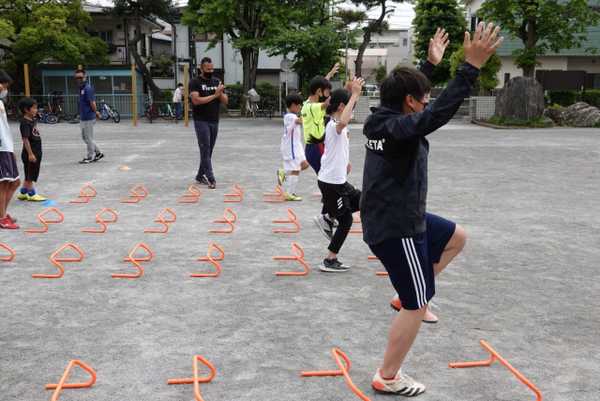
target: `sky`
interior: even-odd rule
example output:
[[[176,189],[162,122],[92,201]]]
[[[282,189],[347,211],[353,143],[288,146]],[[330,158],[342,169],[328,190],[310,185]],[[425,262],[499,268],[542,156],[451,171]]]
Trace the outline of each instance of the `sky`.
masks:
[[[413,5],[405,2],[403,3],[394,3],[390,2],[394,8],[394,12],[388,20],[391,29],[396,29],[409,28],[414,17]],[[112,5],[112,0],[87,0],[86,3],[95,5],[108,6]],[[177,5],[183,5],[187,4],[187,0],[172,0]],[[374,9],[369,13],[371,17],[376,18],[378,15],[378,9]],[[343,7],[353,7],[350,3]]]

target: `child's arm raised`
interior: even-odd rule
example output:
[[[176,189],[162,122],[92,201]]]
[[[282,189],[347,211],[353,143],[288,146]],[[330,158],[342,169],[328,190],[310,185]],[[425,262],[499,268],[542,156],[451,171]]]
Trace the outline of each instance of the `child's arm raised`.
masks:
[[[349,123],[352,117],[353,110],[357,100],[360,96],[364,83],[364,79],[359,77],[355,77],[352,82],[351,89],[352,94],[341,115],[340,119],[336,125],[336,130],[338,134],[341,134],[343,130]]]

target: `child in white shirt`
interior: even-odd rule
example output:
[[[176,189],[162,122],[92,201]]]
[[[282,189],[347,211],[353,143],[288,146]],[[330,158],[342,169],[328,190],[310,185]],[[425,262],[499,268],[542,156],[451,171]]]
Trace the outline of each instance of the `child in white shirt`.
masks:
[[[281,144],[280,148],[283,161],[283,169],[278,169],[278,183],[283,186],[286,201],[300,201],[303,199],[295,193],[299,177],[300,171],[305,169],[309,166],[305,156],[302,129],[302,118],[297,116],[302,107],[302,98],[296,94],[290,94],[285,99],[287,111],[284,117],[284,131],[281,140]]]
[[[351,93],[345,89],[339,89],[334,91],[331,96],[327,111],[331,118],[325,129],[325,147],[321,162],[321,167],[318,174],[318,185],[322,195],[325,209],[329,216],[335,218],[338,222],[338,226],[332,237],[328,248],[329,253],[320,267],[321,272],[344,272],[350,268],[342,263],[336,258],[349,232],[353,222],[353,213],[359,210],[361,191],[357,189],[347,182],[347,176],[351,169],[349,158],[349,150],[348,125],[352,117],[353,109],[360,95],[364,82],[363,78],[355,78],[350,85]],[[328,230],[333,230],[332,225]]]

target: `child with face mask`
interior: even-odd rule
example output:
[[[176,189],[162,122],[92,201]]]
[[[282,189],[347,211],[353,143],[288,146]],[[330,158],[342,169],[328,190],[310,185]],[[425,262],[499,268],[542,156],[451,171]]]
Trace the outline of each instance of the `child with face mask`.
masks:
[[[13,80],[9,76],[5,71],[0,70],[0,102],[0,229],[19,229],[15,219],[8,214],[8,206],[20,184],[20,179],[16,159],[14,153],[14,145],[13,138],[8,123],[6,110],[4,102],[8,94],[8,89]]]

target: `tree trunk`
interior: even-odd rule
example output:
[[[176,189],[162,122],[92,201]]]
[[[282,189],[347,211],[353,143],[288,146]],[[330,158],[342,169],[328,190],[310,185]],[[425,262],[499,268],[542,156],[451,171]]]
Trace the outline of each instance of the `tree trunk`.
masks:
[[[240,51],[242,56],[243,70],[243,80],[242,87],[243,89],[241,106],[241,114],[246,116],[246,106],[248,99],[247,93],[251,88],[255,88],[259,53],[259,49],[251,48],[242,48]]]
[[[537,42],[537,26],[535,18],[528,18],[527,23],[526,40],[524,44],[525,46],[525,51],[531,54],[536,54],[535,49]],[[534,78],[535,68],[535,55],[534,58],[534,62],[530,65],[523,66],[523,76],[530,78]]]
[[[355,76],[359,77],[362,76],[362,66],[364,53],[371,39],[372,32],[380,30],[381,27],[387,14],[386,5],[386,0],[380,0],[381,13],[378,19],[367,25],[364,29],[363,40],[358,49],[357,56],[355,62]]]
[[[143,35],[141,33],[141,27],[140,18],[136,16],[136,34],[129,42],[129,49],[130,53],[134,60],[138,70],[141,72],[145,83],[147,84],[152,94],[153,99],[159,98],[161,93],[161,89],[157,86],[153,80],[152,75],[150,71],[147,67],[141,56],[138,52],[137,48],[137,44],[143,39]]]
[[[358,49],[357,56],[355,62],[355,77],[362,77],[362,70],[363,56],[366,49],[370,41],[371,36],[371,32],[369,30],[365,30],[363,37],[363,41],[360,45]]]

